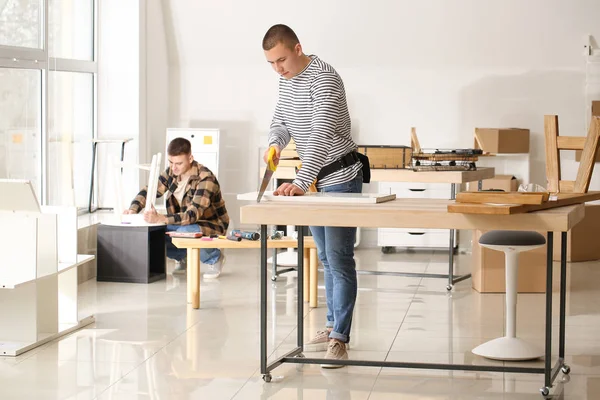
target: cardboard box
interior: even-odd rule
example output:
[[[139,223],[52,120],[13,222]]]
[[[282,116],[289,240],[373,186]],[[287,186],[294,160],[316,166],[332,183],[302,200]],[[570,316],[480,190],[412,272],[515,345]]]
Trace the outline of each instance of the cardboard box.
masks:
[[[567,262],[573,262],[591,261],[600,259],[600,247],[597,239],[600,235],[600,205],[585,205],[585,216],[583,220],[567,233]],[[559,262],[560,258],[561,235],[559,231],[554,233],[554,260]]]
[[[358,152],[366,155],[369,159],[370,168],[375,169],[397,169],[410,168],[411,164],[412,150],[409,146],[394,146],[358,145]]]
[[[513,192],[518,190],[518,181],[515,176],[509,175],[496,175],[495,177],[490,179],[486,179],[482,181],[482,190],[500,189],[506,192]],[[468,191],[478,191],[478,182],[472,182],[468,184]]]
[[[504,252],[497,251],[484,248],[479,245],[479,239],[485,231],[476,230],[473,234],[472,265],[472,288],[481,293],[505,293],[505,257]],[[537,249],[521,253],[519,256],[518,279],[517,288],[518,293],[545,293],[546,279],[546,245]],[[539,232],[545,235],[546,236],[544,232]]]
[[[529,129],[513,128],[475,128],[475,136],[474,145],[476,149],[481,149],[485,152],[494,154],[511,153],[528,153],[529,149],[530,133]]]

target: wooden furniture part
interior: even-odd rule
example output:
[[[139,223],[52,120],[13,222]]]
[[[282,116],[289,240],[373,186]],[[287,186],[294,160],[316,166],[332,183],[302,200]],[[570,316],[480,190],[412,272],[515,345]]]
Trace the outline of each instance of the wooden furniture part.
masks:
[[[558,192],[586,193],[588,190],[594,166],[594,161],[597,153],[600,136],[600,117],[592,117],[591,119],[587,137],[573,137],[559,136],[558,116],[554,115],[546,115],[544,119],[546,151],[546,170],[548,191],[553,193]],[[561,180],[560,158],[560,150],[582,150],[581,160],[575,181],[565,181]]]
[[[457,203],[488,203],[511,204],[541,204],[548,201],[550,193],[544,192],[495,192],[492,191],[488,192],[467,192],[459,193],[456,199]]]
[[[188,255],[187,284],[187,302],[192,304],[193,309],[198,309],[200,305],[200,249],[204,248],[233,249],[260,249],[261,245],[261,241],[254,241],[244,240],[237,242],[225,239],[215,239],[208,241],[195,238],[181,238],[173,237],[173,244],[179,248],[186,248]],[[312,284],[317,285],[318,261],[316,246],[312,237],[306,237],[304,240],[304,251],[303,255],[305,263],[311,266],[304,270],[304,297],[310,300],[310,307],[318,307],[317,288],[308,288]],[[268,240],[268,249],[295,248],[298,244],[297,239],[286,238],[279,240]]]
[[[600,200],[600,191],[581,194],[573,193],[559,193],[556,200],[552,199],[541,204],[489,204],[467,203],[456,203],[448,205],[448,211],[452,213],[501,215],[520,214],[533,211],[537,211],[570,205],[583,203],[591,201]]]
[[[589,187],[600,140],[600,117],[592,117],[587,137],[575,137],[559,136],[558,123],[558,115],[546,115],[544,119],[545,131],[547,190],[551,193],[557,193],[556,198],[542,204],[505,205],[466,203],[458,203],[449,205],[448,210],[455,213],[480,214],[516,214],[586,202],[600,199],[600,192],[588,192]],[[582,157],[575,181],[561,180],[560,155],[560,150],[582,150]]]
[[[553,271],[552,252],[554,232],[561,232],[561,237],[566,238],[566,233],[584,218],[584,206],[580,204],[517,215],[470,215],[448,212],[447,207],[451,200],[397,199],[388,203],[354,205],[312,204],[308,206],[304,204],[266,202],[244,206],[240,210],[240,223],[261,225],[261,239],[260,288],[261,292],[260,311],[260,354],[261,372],[265,381],[271,381],[271,371],[283,363],[322,364],[322,358],[301,358],[295,357],[303,352],[304,330],[303,322],[304,304],[299,300],[297,304],[297,347],[270,362],[268,358],[267,299],[268,284],[266,255],[268,242],[266,238],[267,225],[280,225],[293,224],[299,226],[299,239],[305,234],[302,227],[311,225],[404,228],[426,228],[504,230],[539,230],[548,232],[548,246],[545,303],[545,331],[544,367],[481,366],[485,371],[544,374],[544,385],[540,390],[547,395],[557,375],[553,371],[561,370],[569,374],[570,368],[564,362],[565,353],[566,289],[566,245],[561,250],[559,312],[558,357],[554,363],[552,336],[553,308]],[[456,364],[430,364],[403,362],[373,361],[351,359],[331,361],[339,365],[460,370],[478,370],[477,366]],[[302,299],[303,273],[304,267],[301,263],[298,276],[299,299]]]

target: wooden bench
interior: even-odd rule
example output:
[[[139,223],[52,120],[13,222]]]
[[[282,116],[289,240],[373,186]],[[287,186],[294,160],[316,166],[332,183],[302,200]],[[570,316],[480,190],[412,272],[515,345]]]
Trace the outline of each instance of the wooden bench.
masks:
[[[173,243],[176,247],[187,249],[187,302],[192,304],[193,309],[198,309],[200,304],[200,249],[214,248],[223,249],[260,249],[261,245],[261,241],[256,241],[244,240],[237,242],[225,239],[214,239],[209,241],[196,238],[173,238]],[[310,307],[318,307],[318,275],[318,261],[316,245],[312,237],[308,236],[304,238],[304,299],[310,299]],[[297,248],[297,239],[284,238],[277,240],[267,240],[268,249],[291,248]]]

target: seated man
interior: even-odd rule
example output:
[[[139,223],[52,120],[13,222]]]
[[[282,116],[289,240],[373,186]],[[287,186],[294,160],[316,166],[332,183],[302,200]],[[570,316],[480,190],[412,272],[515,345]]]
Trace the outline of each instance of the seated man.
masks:
[[[167,223],[167,231],[192,232],[201,232],[205,235],[217,234],[224,236],[229,225],[229,218],[217,179],[213,173],[206,167],[198,163],[193,159],[190,142],[183,138],[177,138],[170,142],[167,151],[168,155],[169,167],[160,175],[157,187],[157,198],[166,193],[167,215],[158,214],[154,208],[144,214],[144,220],[149,223]],[[216,278],[220,275],[224,262],[224,253],[218,249],[201,249],[200,254],[201,262],[209,265],[210,270],[204,274],[204,278]],[[171,237],[167,235],[167,257],[176,260],[176,267],[173,274],[182,274],[186,272],[187,250],[176,248],[172,243]],[[145,206],[147,191],[147,186],[138,193],[125,214],[132,214],[139,213]]]

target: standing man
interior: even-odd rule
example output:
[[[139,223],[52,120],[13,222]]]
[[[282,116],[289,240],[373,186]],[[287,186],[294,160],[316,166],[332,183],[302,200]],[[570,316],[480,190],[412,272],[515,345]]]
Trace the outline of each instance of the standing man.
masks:
[[[229,218],[221,192],[220,186],[214,174],[206,167],[196,162],[193,158],[190,141],[183,138],[176,138],[170,142],[167,150],[169,166],[159,177],[157,188],[157,198],[166,193],[167,215],[158,214],[154,208],[144,214],[144,220],[149,223],[167,223],[167,231],[192,232],[201,232],[205,235],[216,234],[225,235],[229,224]],[[204,278],[217,278],[221,273],[225,258],[223,252],[218,249],[201,249],[200,254],[201,262],[209,265],[209,271],[204,274]],[[167,257],[176,260],[176,267],[172,273],[176,274],[182,274],[186,273],[187,250],[178,248],[173,245],[171,237],[167,236],[166,240],[167,252]],[[145,207],[147,191],[145,186],[132,202],[129,209],[124,211],[125,215],[138,213]]]
[[[273,194],[288,196],[303,195],[315,180],[319,192],[358,193],[362,192],[362,165],[356,152],[357,147],[351,136],[351,123],[342,79],[332,67],[314,55],[305,55],[294,31],[286,25],[274,25],[266,33],[263,40],[263,49],[267,60],[279,75],[279,96],[269,134],[269,146],[275,149],[274,163],[278,163],[281,151],[293,137],[302,165],[293,182],[281,184]],[[322,227],[310,226],[311,231],[317,246],[319,258],[324,266],[327,303],[327,317],[325,329],[317,332],[316,336],[304,346],[307,351],[327,350],[325,358],[339,360],[348,359],[347,349],[357,291],[357,280],[354,257],[355,227]],[[336,368],[342,366],[325,364],[324,368]]]

